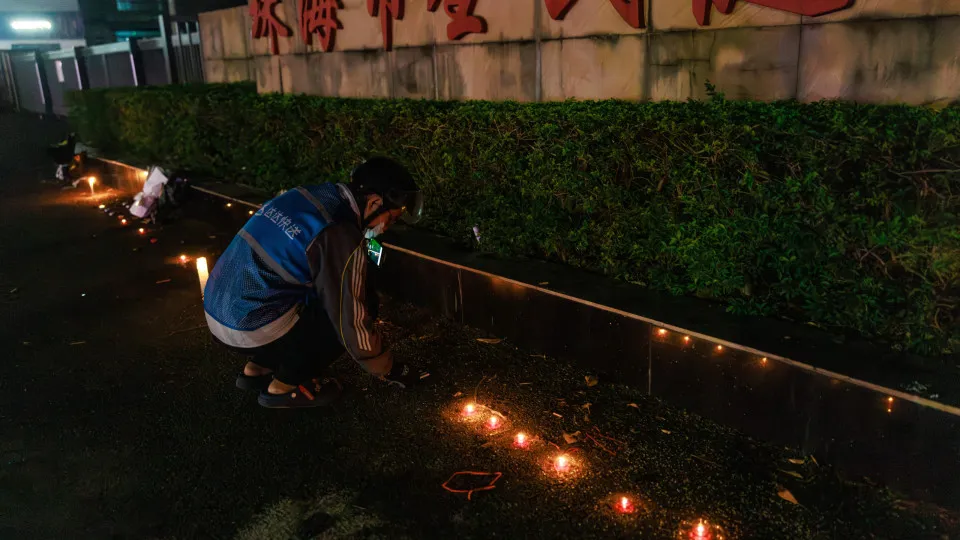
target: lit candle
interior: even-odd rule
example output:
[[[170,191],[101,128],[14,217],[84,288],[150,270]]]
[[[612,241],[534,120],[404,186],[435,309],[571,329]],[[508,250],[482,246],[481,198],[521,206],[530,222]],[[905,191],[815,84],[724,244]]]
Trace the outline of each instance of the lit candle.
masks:
[[[470,416],[474,414],[475,410],[475,406],[473,403],[469,403],[464,407],[464,411],[463,412],[464,416]]]
[[[716,351],[720,352],[723,351],[723,346],[721,345],[717,345],[716,347]]]
[[[100,204],[98,208],[100,209],[104,209],[106,208],[104,204]]]
[[[668,331],[665,329],[661,328],[657,330],[658,335],[662,337],[667,335]]]
[[[124,225],[128,224],[127,223],[127,220],[124,218],[121,219],[121,224]]]
[[[516,434],[515,441],[515,446],[521,448],[525,448],[527,445],[527,436],[521,432]]]
[[[887,411],[888,413],[892,413],[892,406],[894,401],[894,397],[888,397],[887,400]]]
[[[632,513],[634,509],[633,505],[629,498],[625,496],[620,498],[620,502],[617,506],[618,511],[622,513]]]
[[[767,357],[763,357],[761,360],[762,365],[766,365],[768,361],[768,359]]]
[[[139,234],[145,234],[145,229],[143,228],[139,228],[138,231]]]
[[[558,472],[564,472],[568,471],[570,466],[569,459],[566,455],[561,455],[556,458],[555,467]]]
[[[684,343],[687,344],[689,343],[691,338],[688,336],[684,336],[683,339]]]
[[[92,176],[88,178],[89,187],[90,185],[91,194],[94,194],[94,186],[96,182],[96,178]]]
[[[196,265],[201,291],[201,295],[203,298],[203,292],[209,276],[208,270],[207,261],[205,257],[198,257],[196,260]]]
[[[229,208],[231,208],[232,207],[232,203],[226,203],[226,207]]]
[[[692,540],[713,540],[714,537],[712,527],[706,522],[701,519],[696,525],[691,528],[687,536]]]
[[[494,415],[489,418],[488,423],[489,427],[492,429],[496,429],[499,425],[499,420],[498,416]]]
[[[253,209],[252,211],[251,209],[249,212],[248,210],[248,215],[253,215],[254,213]]]
[[[184,254],[181,254],[179,258],[179,259],[181,263],[185,263],[188,261],[188,257]]]

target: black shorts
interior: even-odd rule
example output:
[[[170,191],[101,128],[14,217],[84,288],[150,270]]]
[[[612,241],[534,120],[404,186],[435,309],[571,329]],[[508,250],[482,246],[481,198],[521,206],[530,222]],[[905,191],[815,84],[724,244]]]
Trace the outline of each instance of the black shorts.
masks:
[[[269,344],[253,348],[227,347],[233,350],[252,357],[250,361],[273,371],[277,380],[290,385],[298,385],[320,376],[324,370],[345,352],[337,330],[326,313],[318,303],[302,306],[297,323],[283,336]]]

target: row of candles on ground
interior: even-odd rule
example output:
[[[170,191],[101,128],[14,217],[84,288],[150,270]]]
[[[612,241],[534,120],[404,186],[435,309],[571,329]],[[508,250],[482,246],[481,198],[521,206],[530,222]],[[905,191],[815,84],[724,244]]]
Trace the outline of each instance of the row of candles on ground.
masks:
[[[701,519],[694,522],[686,522],[682,528],[682,537],[692,540],[724,540],[719,527]],[[560,453],[551,459],[550,466],[558,475],[564,476],[573,472],[579,465],[572,456],[565,453]],[[621,514],[633,514],[639,511],[638,504],[630,496],[620,495],[609,502],[613,510]],[[525,433],[519,430],[513,437],[513,447],[519,449],[526,450],[530,448],[531,438]],[[503,420],[497,412],[490,412],[483,424],[491,431],[500,429],[503,425]],[[481,414],[481,408],[473,403],[467,403],[462,410],[462,416],[468,419],[474,419]]]
[[[207,281],[209,277],[209,272],[207,260],[205,257],[197,257],[195,261],[202,295]],[[191,259],[187,254],[182,254],[176,259],[180,264],[185,266]],[[120,221],[122,225],[127,225],[128,221],[125,217],[120,216]],[[146,229],[141,227],[142,228],[138,228],[138,234],[143,235],[147,233]],[[94,185],[95,179],[91,178],[90,181],[92,187]],[[106,206],[102,204],[98,206],[102,210],[106,208]]]

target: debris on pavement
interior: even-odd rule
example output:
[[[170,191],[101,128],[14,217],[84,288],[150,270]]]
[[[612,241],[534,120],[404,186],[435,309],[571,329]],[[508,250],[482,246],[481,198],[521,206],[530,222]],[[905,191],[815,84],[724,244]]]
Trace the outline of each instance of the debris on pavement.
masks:
[[[794,504],[799,504],[797,500],[791,492],[782,486],[778,486],[778,496],[781,498]]]
[[[502,476],[502,472],[489,473],[491,472],[460,471],[452,475],[447,481],[442,484],[442,488],[452,493],[467,493],[467,500],[471,500],[473,492],[491,490],[495,488],[495,484]],[[482,485],[466,489],[451,488],[450,483],[461,477],[474,477],[481,479],[485,477],[489,479],[486,485]]]

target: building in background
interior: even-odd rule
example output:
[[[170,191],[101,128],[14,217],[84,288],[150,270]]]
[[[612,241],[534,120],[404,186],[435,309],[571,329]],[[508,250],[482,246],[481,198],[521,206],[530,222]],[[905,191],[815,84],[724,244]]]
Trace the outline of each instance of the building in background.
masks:
[[[246,0],[78,0],[86,29],[86,39],[90,45],[95,45],[140,38],[160,37],[158,17],[163,14],[195,17],[196,13],[246,4]]]
[[[163,14],[195,17],[198,13],[247,4],[245,0],[0,0],[0,50],[20,49],[25,50],[57,50],[86,45],[90,46],[134,39],[160,37],[158,17]]]
[[[0,0],[0,50],[39,50],[43,51],[64,49],[86,45],[84,26],[78,0]]]

